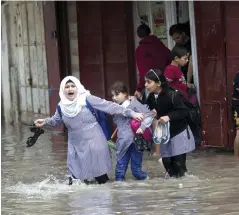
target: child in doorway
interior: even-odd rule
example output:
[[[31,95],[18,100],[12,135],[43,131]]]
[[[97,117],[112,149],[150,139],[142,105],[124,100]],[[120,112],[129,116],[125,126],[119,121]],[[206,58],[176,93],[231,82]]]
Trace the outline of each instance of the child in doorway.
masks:
[[[181,71],[181,67],[185,66],[187,64],[188,60],[188,56],[189,54],[186,48],[178,46],[176,46],[172,49],[171,53],[172,57],[172,61],[170,65],[167,66],[165,70],[164,75],[168,82],[170,86],[182,92],[185,98],[187,99],[188,91],[187,92],[188,88],[183,72]]]
[[[116,147],[116,151],[117,161],[115,173],[115,181],[125,181],[125,176],[128,166],[129,161],[131,160],[131,170],[134,177],[138,180],[144,180],[148,178],[147,173],[143,172],[141,168],[142,166],[143,152],[138,152],[134,143],[133,139],[135,135],[132,130],[130,126],[130,122],[132,118],[127,116],[115,115],[114,118],[114,122],[117,126],[118,131],[117,136]],[[142,134],[146,128],[149,128],[154,118],[155,113],[150,111],[146,106],[142,104],[135,98],[130,99],[129,97],[128,90],[124,83],[120,82],[116,82],[111,86],[110,91],[113,101],[119,104],[125,108],[130,109],[134,111],[139,111],[144,114],[145,118],[141,123],[141,125],[136,132]]]
[[[186,99],[191,103],[197,106],[198,106],[198,112],[200,112],[199,105],[197,101],[196,92],[194,85],[189,83],[187,84],[183,73],[180,68],[187,64],[188,60],[188,56],[189,54],[186,48],[180,46],[176,46],[172,49],[171,54],[173,59],[170,65],[167,66],[165,70],[164,75],[167,80],[169,85],[173,88],[180,91],[183,95],[185,99]],[[201,143],[201,124],[196,124],[193,122],[189,122],[189,125],[193,133],[194,139],[195,137],[196,146],[199,146]]]

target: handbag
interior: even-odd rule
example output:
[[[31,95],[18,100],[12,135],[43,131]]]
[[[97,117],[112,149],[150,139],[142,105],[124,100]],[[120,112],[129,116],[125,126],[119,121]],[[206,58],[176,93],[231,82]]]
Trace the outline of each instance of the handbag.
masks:
[[[150,152],[150,148],[148,143],[144,138],[142,134],[136,134],[134,137],[133,142],[135,143],[136,149],[136,150],[140,152],[144,152],[146,150]]]
[[[155,144],[167,144],[169,142],[170,138],[170,123],[168,122],[164,124],[159,122],[156,126],[153,133],[153,140]]]
[[[132,119],[130,122],[131,129],[133,130],[134,134],[136,134],[137,129],[140,128],[141,124],[142,123],[136,120]],[[150,128],[146,128],[142,135],[146,141],[150,142],[152,139],[152,133]]]

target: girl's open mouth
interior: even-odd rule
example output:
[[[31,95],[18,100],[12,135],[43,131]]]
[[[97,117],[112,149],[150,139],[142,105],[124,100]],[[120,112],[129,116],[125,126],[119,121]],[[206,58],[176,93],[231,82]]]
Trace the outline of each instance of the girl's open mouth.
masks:
[[[71,96],[75,94],[73,92],[69,92],[69,93],[67,94]]]

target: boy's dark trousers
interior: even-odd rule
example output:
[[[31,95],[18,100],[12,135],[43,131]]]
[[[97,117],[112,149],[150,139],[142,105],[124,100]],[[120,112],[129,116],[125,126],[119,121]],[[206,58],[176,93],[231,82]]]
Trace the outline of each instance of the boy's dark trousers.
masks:
[[[125,175],[127,171],[128,165],[131,158],[131,170],[134,177],[139,180],[144,180],[147,178],[147,174],[141,170],[142,166],[143,153],[137,151],[134,143],[132,143],[123,157],[118,161],[117,162],[115,173],[115,180],[118,181],[124,181],[125,179]]]
[[[185,154],[177,155],[178,156],[168,157],[162,158],[162,161],[164,166],[170,177],[176,177],[176,178],[184,176],[187,171],[186,164],[186,152]]]

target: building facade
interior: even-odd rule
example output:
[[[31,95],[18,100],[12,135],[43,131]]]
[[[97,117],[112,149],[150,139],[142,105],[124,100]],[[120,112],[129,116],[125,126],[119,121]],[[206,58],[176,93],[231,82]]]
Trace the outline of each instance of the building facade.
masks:
[[[135,89],[137,78],[137,71],[134,54],[139,40],[136,35],[137,26],[144,21],[151,27],[153,33],[157,36],[171,49],[174,44],[168,33],[169,27],[178,22],[190,21],[190,32],[192,44],[192,49],[194,80],[197,88],[202,112],[203,124],[203,142],[204,146],[232,148],[233,144],[234,132],[231,113],[231,103],[232,81],[239,68],[238,42],[239,32],[236,27],[239,23],[239,2],[194,2],[190,1],[126,2],[53,2],[49,1],[41,2],[7,2],[2,5],[2,93],[2,112],[5,122],[32,122],[32,119],[41,116],[47,116],[54,113],[59,99],[58,95],[60,82],[64,76],[72,74],[80,79],[83,84],[94,94],[102,97],[109,98],[107,90],[113,81],[122,80],[127,84],[132,93]]]

